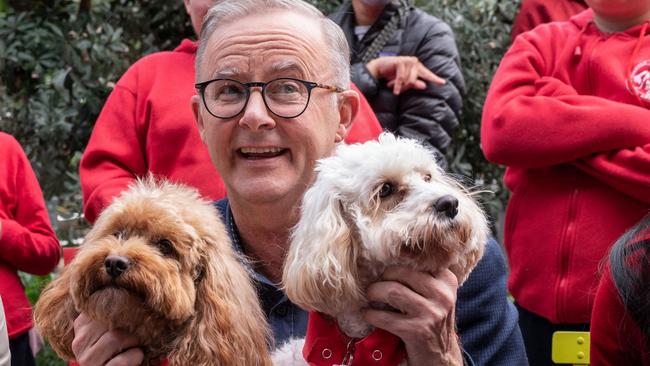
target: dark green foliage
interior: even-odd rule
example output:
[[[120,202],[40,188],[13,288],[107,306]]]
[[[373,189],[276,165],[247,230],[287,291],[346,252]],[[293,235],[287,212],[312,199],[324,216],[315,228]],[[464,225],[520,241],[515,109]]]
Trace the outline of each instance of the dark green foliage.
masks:
[[[449,154],[452,171],[474,179],[476,184],[494,192],[493,196],[485,196],[482,200],[492,218],[496,219],[499,213],[503,210],[508,194],[502,185],[503,169],[486,161],[483,155],[480,144],[480,126],[483,103],[493,75],[503,55],[510,45],[510,33],[513,20],[519,5],[520,1],[495,0],[415,0],[416,4],[430,13],[444,20],[453,28],[461,57],[467,89],[464,99],[462,125],[455,138],[453,148]]]
[[[23,145],[38,176],[49,206],[63,216],[70,216],[80,211],[81,199],[78,181],[78,163],[95,121],[107,97],[115,83],[131,63],[146,54],[162,49],[172,49],[182,38],[193,35],[182,1],[167,2],[127,0],[111,1],[22,0],[8,2],[9,7],[5,13],[0,13],[0,123],[0,129],[14,135]],[[72,239],[64,232],[61,239]]]

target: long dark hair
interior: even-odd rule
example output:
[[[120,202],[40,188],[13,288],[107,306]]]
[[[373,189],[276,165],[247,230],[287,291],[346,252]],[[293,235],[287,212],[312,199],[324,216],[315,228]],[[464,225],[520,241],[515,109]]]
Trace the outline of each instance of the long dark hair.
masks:
[[[650,213],[620,238],[613,246],[610,255],[610,262],[612,277],[627,311],[635,321],[646,337],[646,341],[650,339]]]

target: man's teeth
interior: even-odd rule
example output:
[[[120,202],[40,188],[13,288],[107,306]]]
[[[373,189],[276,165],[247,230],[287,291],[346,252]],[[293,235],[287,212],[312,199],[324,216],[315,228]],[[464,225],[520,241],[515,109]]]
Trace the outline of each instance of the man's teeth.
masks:
[[[241,148],[241,152],[245,154],[254,154],[273,153],[277,153],[282,151],[282,149],[277,147],[268,147],[260,148],[244,147],[246,148]]]

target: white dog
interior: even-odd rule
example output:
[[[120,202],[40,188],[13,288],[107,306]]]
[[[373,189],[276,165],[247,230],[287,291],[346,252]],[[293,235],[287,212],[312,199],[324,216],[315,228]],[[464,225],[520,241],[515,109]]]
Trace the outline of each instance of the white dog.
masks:
[[[464,282],[483,254],[488,232],[486,219],[482,211],[466,189],[446,175],[436,163],[433,153],[413,140],[399,138],[384,132],[377,141],[360,144],[339,146],[333,156],[319,161],[316,169],[317,175],[315,182],[303,198],[300,220],[293,232],[291,246],[285,263],[283,281],[287,294],[291,301],[303,308],[336,320],[341,331],[355,341],[368,335],[374,329],[363,319],[362,310],[369,306],[364,293],[370,284],[378,281],[386,268],[393,265],[406,266],[417,270],[434,272],[448,266],[460,283]],[[286,345],[274,354],[274,365],[306,364],[300,353],[304,339]],[[315,350],[332,361],[340,362],[330,349]],[[345,361],[350,363],[352,354],[348,350]],[[373,353],[373,360],[382,355]],[[305,356],[314,350],[305,350]]]

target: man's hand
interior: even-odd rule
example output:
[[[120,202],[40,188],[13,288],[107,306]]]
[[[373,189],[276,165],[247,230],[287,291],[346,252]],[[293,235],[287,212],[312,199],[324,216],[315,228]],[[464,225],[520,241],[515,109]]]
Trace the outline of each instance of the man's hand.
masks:
[[[74,320],[74,330],[75,336],[72,343],[72,350],[75,354],[76,360],[80,366],[92,365],[121,366],[137,366],[141,364],[144,358],[144,354],[140,348],[136,348],[138,345],[138,340],[133,336],[121,331],[108,331],[107,327],[101,323],[90,318],[83,313]]]
[[[463,365],[463,359],[455,329],[455,309],[458,284],[456,276],[446,268],[435,274],[415,271],[404,267],[391,267],[386,270],[382,277],[383,281],[375,283],[368,287],[367,297],[370,302],[378,302],[388,304],[402,313],[381,310],[367,309],[365,319],[372,325],[390,332],[401,338],[405,343],[409,366],[432,365]]]
[[[430,82],[436,85],[444,85],[447,81],[441,78],[432,72],[415,57],[409,56],[386,56],[374,59],[367,63],[366,67],[372,76],[376,79],[384,79],[388,81],[388,86],[393,88],[393,93],[397,95],[412,88],[419,90],[426,90],[426,81]]]

